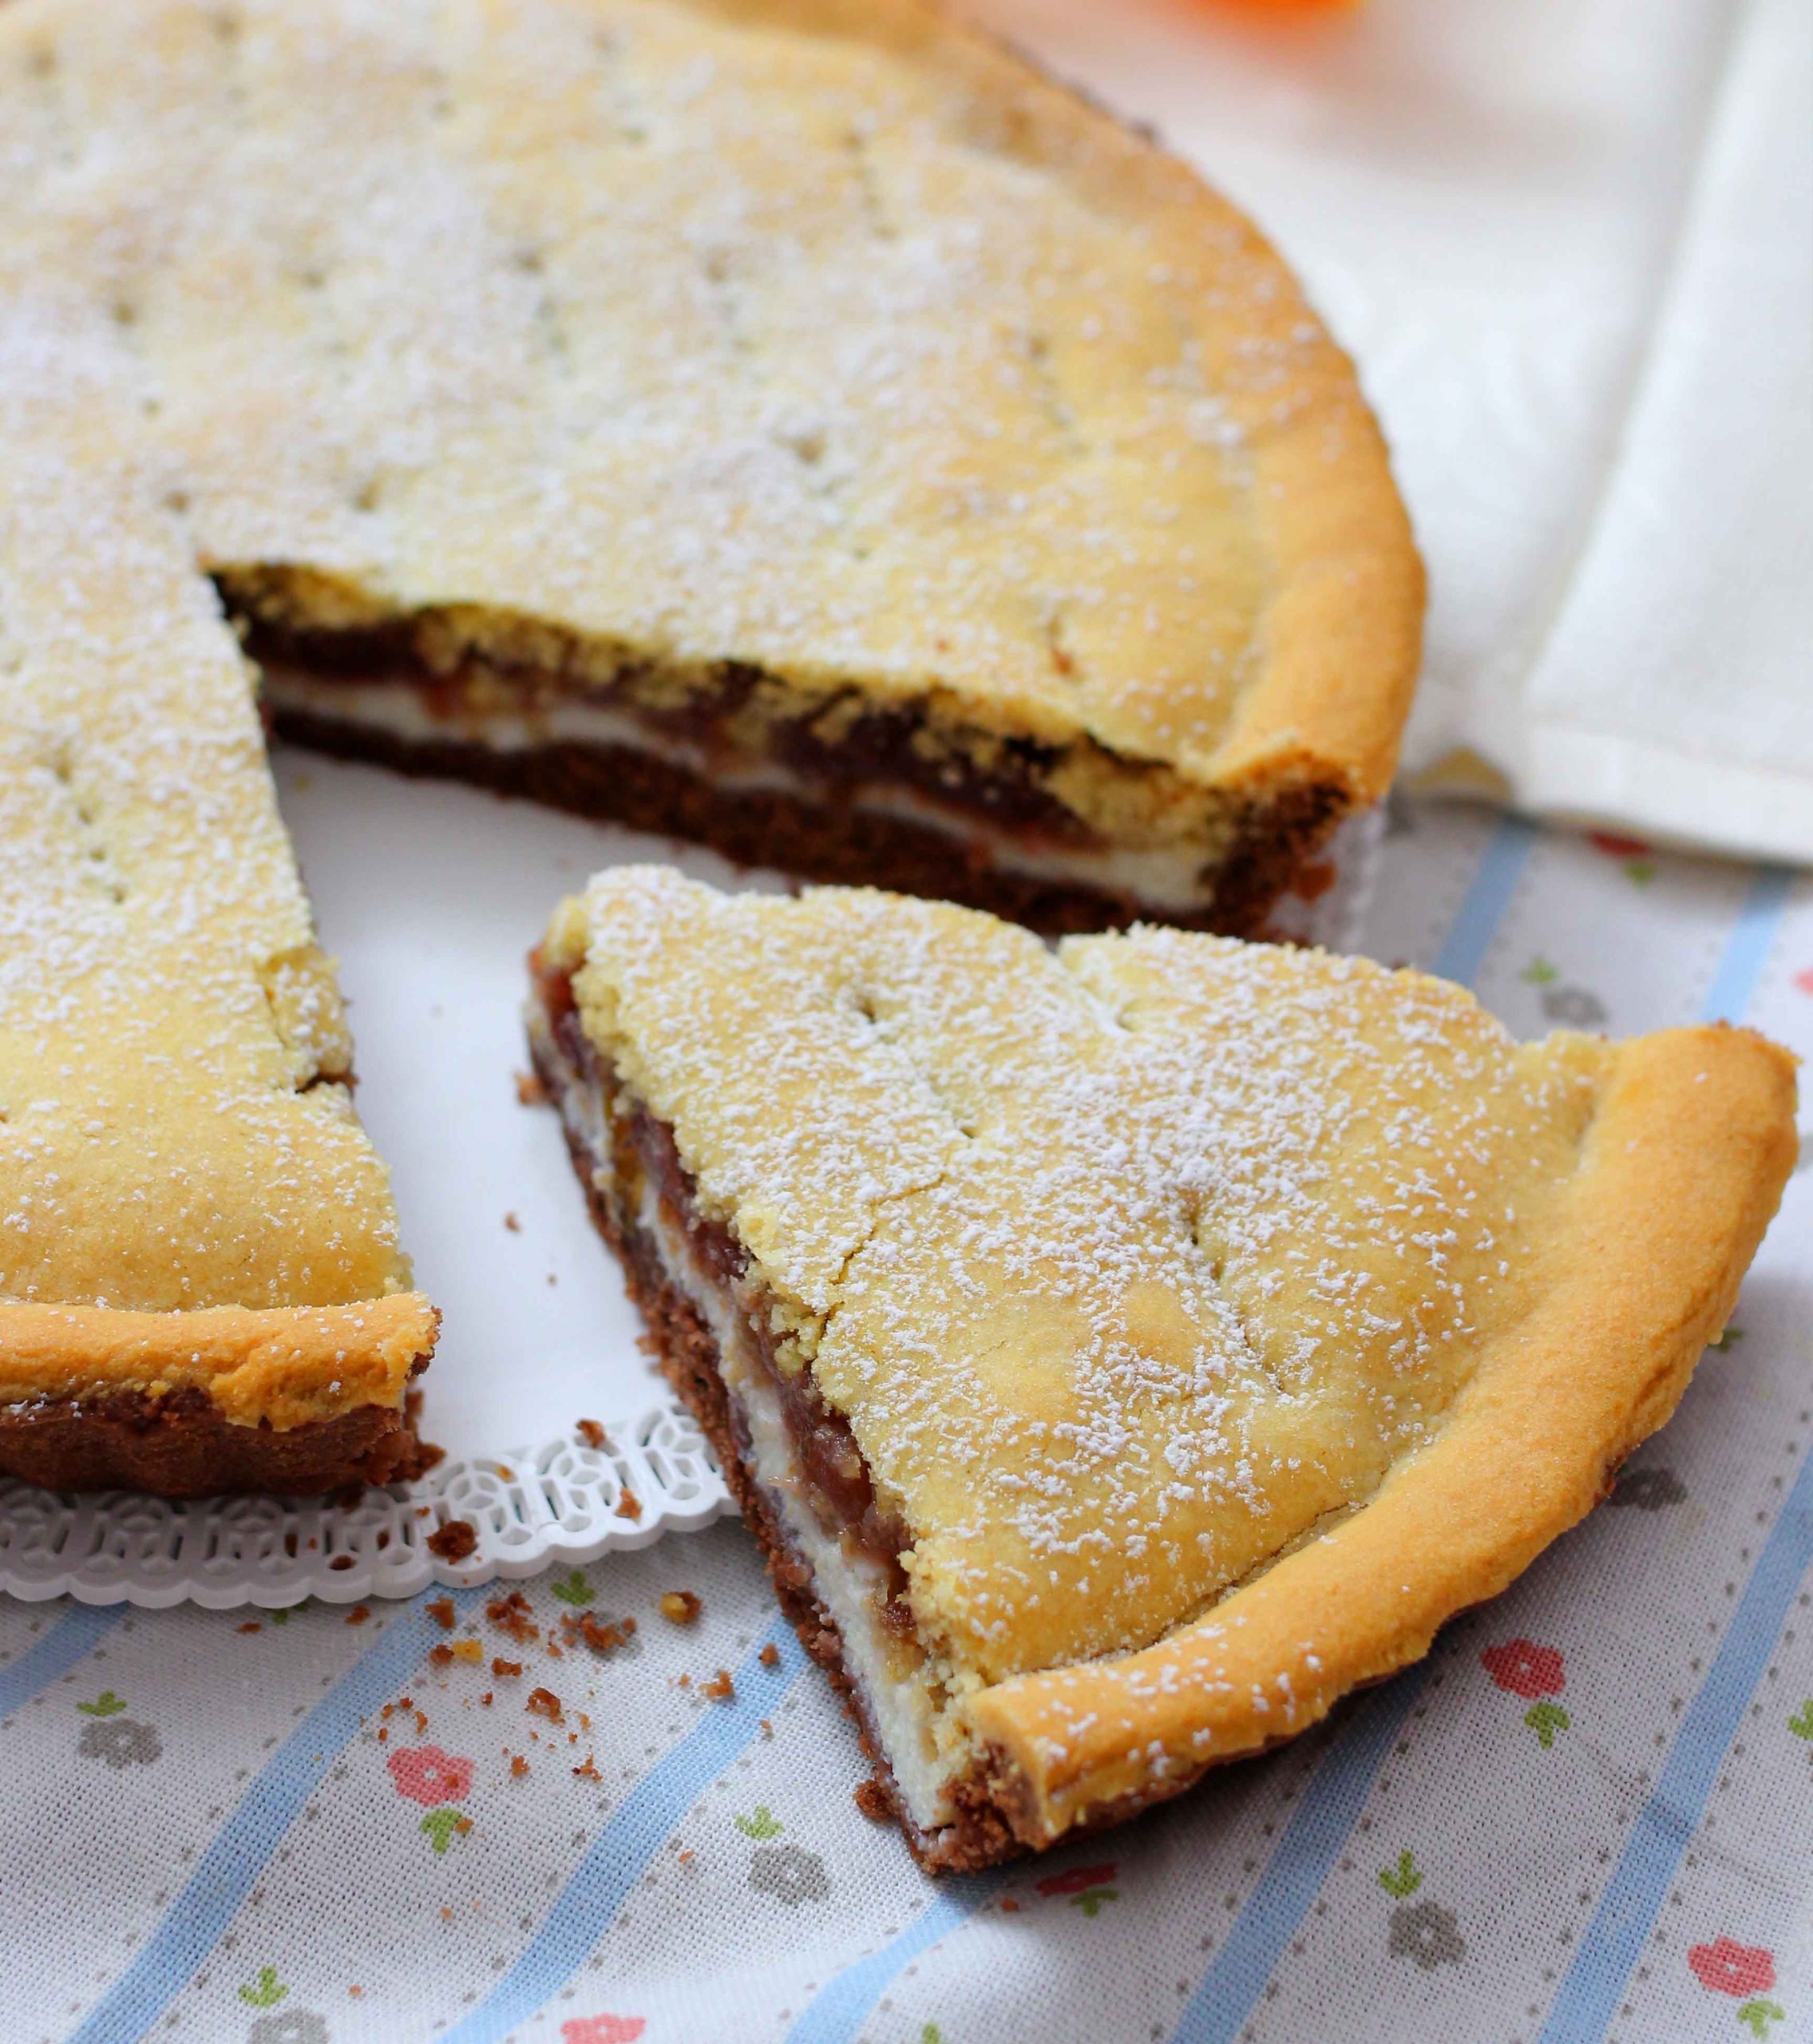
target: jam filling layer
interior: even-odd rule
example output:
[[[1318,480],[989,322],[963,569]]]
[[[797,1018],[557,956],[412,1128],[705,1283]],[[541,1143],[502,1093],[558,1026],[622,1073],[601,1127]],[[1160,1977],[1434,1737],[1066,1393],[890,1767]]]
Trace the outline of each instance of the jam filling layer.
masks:
[[[715,774],[764,764],[829,794],[860,786],[908,790],[939,806],[1059,844],[1105,849],[1104,841],[1043,784],[1063,759],[1063,750],[1023,738],[990,738],[984,765],[975,752],[943,742],[920,707],[865,705],[853,689],[823,697],[804,698],[743,664],[724,662],[710,670],[710,687],[650,694],[647,667],[632,664],[580,687],[544,671],[497,668],[468,659],[445,673],[431,671],[419,659],[410,626],[302,633],[254,623],[247,649],[264,667],[351,691],[374,685],[408,687],[429,719],[453,736],[500,711],[549,715],[560,706],[612,711],[654,742],[687,751]]]
[[[758,1367],[784,1417],[801,1493],[822,1530],[865,1554],[885,1572],[890,1593],[877,1614],[889,1634],[903,1642],[913,1637],[913,1619],[906,1599],[907,1577],[899,1559],[912,1539],[904,1523],[878,1503],[865,1460],[846,1420],[823,1399],[808,1366],[789,1369],[781,1362],[768,1316],[751,1297],[747,1254],[725,1226],[704,1215],[670,1130],[639,1101],[620,1101],[609,1123],[617,1151],[607,1167],[620,1189],[651,1183],[664,1221],[687,1241],[700,1270],[709,1274],[746,1335],[745,1353]],[[589,1083],[611,1095],[615,1084],[584,1033],[568,973],[538,967],[538,991],[561,1057]],[[749,1448],[746,1424],[733,1398],[730,1410],[741,1451]]]

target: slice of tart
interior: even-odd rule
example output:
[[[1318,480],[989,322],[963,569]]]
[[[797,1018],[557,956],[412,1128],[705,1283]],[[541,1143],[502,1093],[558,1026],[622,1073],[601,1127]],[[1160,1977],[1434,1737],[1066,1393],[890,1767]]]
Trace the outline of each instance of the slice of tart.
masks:
[[[968,900],[1050,929],[1098,927],[1138,914],[1249,931],[1340,818],[1387,785],[1419,656],[1422,575],[1379,433],[1352,372],[1276,253],[1240,215],[1154,145],[914,0],[410,1],[16,0],[0,11],[0,238],[38,251],[39,287],[86,307],[130,343],[169,493],[259,660],[278,729],[331,748],[472,778],[813,874]]]
[[[159,504],[157,467],[133,452],[129,379],[109,351],[44,304],[22,303],[0,259],[0,1474],[62,1488],[137,1487],[180,1496],[251,1489],[302,1494],[408,1473],[418,1461],[408,1385],[434,1346],[436,1314],[410,1288],[386,1173],[351,1111],[350,1043],[330,961],[321,953],[275,801],[244,662],[181,533]]]
[[[662,869],[609,872],[560,909],[536,959],[530,1037],[603,1233],[622,1258],[660,1361],[712,1438],[801,1637],[846,1691],[915,1855],[930,1869],[975,1868],[1178,1792],[1211,1765],[1296,1734],[1348,1691],[1422,1655],[1446,1618],[1500,1590],[1603,1494],[1619,1461],[1672,1412],[1704,1344],[1720,1331],[1794,1158],[1792,1060],[1745,1030],[1685,1028],[1616,1044],[1571,1033],[1520,1046],[1462,989],[1411,971],[1166,929],[1067,940],[1053,953],[1024,930],[972,912],[862,890],[727,897]]]

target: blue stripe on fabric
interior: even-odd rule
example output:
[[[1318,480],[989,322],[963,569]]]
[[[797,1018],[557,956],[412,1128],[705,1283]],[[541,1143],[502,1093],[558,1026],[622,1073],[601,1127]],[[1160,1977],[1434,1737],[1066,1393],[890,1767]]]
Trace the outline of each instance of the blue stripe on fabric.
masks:
[[[6,1718],[75,1667],[126,1614],[124,1604],[97,1607],[75,1604],[27,1650],[0,1669],[0,1718]]]
[[[612,1816],[579,1863],[536,1933],[487,1998],[443,2034],[443,2044],[491,2044],[534,2014],[571,1979],[597,1943],[653,1857],[711,1783],[761,1734],[762,1721],[804,1668],[804,1656],[790,1629],[777,1624],[734,1673],[734,1700],[706,1705],[693,1729],[642,1777]],[[779,1669],[763,1666],[759,1657],[770,1646],[782,1656]]]
[[[1423,1662],[1371,1693],[1355,1707],[1316,1771],[1292,1819],[1178,2024],[1173,2044],[1224,2044],[1237,2037],[1304,1917],[1320,1892],[1364,1808],[1374,1781],[1423,1686],[1427,1664]]]
[[[1809,1453],[1771,1531],[1715,1660],[1685,1717],[1655,1788],[1627,1840],[1621,1857],[1550,2010],[1541,2044],[1562,2044],[1601,2037],[1617,2006],[1686,1848],[1696,1833],[1720,1767],[1744,1714],[1813,1555],[1813,1453]],[[1759,868],[1702,1005],[1705,1021],[1740,1020],[1748,1009],[1791,897],[1793,876],[1779,868]]]
[[[1771,1532],[1716,1657],[1682,1725],[1656,1788],[1637,1821],[1542,2031],[1542,2044],[1568,2044],[1601,2038],[1645,1945],[1684,1852],[1696,1832],[1721,1765],[1764,1671],[1813,1555],[1813,1454],[1809,1455]]]
[[[1475,876],[1430,970],[1439,976],[1470,985],[1483,963],[1497,930],[1516,892],[1538,837],[1536,827],[1521,818],[1507,815],[1499,822],[1489,842]]]
[[[786,2044],[845,2044],[873,2010],[886,1987],[907,1964],[963,1925],[996,1894],[1006,1878],[1000,1873],[949,1879],[941,1884],[936,1898],[905,1931],[878,1951],[841,1970],[800,2015],[788,2034]]]
[[[1702,1020],[1739,1022],[1747,1012],[1792,893],[1794,875],[1783,869],[1761,866],[1756,870],[1736,925],[1728,940],[1702,1007]]]
[[[71,2035],[68,2044],[129,2044],[149,2031],[224,1933],[299,1813],[369,1715],[391,1697],[421,1665],[443,1630],[424,1613],[425,1594],[398,1616],[274,1753],[208,1846],[191,1877],[132,1962]],[[467,1609],[483,1592],[453,1592],[457,1609]]]

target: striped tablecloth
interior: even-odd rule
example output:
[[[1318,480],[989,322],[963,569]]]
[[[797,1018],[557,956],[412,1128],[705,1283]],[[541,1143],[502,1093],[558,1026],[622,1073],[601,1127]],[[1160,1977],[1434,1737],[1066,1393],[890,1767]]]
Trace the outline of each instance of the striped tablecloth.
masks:
[[[525,1587],[527,1615],[489,1620],[486,1598],[274,1615],[0,1604],[0,1832],[4,1837],[0,2036],[99,2043],[160,2035],[240,2044],[770,2040],[798,2044],[1292,2040],[1783,2039],[1813,2034],[1813,1630],[1805,1617],[1813,1543],[1813,1171],[1799,1172],[1733,1321],[1670,1427],[1635,1457],[1612,1499],[1499,1601],[1451,1626],[1426,1664],[1344,1708],[1323,1730],[1124,1828],[987,1877],[932,1884],[850,1800],[862,1769],[852,1729],[776,1616],[750,1547],[734,1523]],[[1813,881],[1458,813],[1395,806],[1367,948],[1468,980],[1517,1032],[1740,1018],[1813,1049]],[[659,1614],[674,1589],[703,1600],[689,1626]]]

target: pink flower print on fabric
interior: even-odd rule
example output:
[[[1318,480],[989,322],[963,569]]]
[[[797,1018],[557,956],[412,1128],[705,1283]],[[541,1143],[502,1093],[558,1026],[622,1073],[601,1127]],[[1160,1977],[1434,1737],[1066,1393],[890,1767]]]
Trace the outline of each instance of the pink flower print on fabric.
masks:
[[[473,1777],[473,1763],[467,1759],[449,1755],[437,1746],[394,1750],[388,1757],[387,1764],[398,1794],[426,1807],[458,1801],[469,1792]]]

